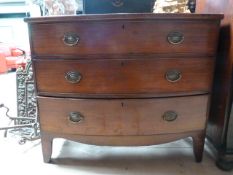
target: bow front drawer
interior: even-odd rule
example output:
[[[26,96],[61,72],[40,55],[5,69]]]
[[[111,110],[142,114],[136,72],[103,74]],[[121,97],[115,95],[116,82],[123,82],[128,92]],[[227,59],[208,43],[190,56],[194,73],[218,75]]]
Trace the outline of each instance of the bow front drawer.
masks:
[[[115,60],[111,59],[93,60],[35,60],[34,65],[36,77],[37,87],[39,95],[65,95],[93,97],[95,96],[110,97],[130,97],[130,95],[147,96],[163,96],[170,95],[193,94],[201,94],[210,92],[211,87],[214,59],[212,58],[192,58],[166,59],[141,59]]]
[[[137,136],[142,135],[180,133],[184,132],[201,130],[205,128],[206,115],[207,109],[208,95],[203,96],[183,97],[174,98],[142,99],[120,100],[105,100],[71,99],[49,98],[39,97],[39,113],[42,130],[58,133],[84,135],[103,135],[108,136],[133,135]]]
[[[164,54],[168,55],[181,54],[194,54],[199,55],[201,54],[213,56],[215,53],[217,40],[218,24],[214,21],[202,22],[193,20],[193,21],[166,20],[162,21],[158,20],[155,21],[151,20],[127,20],[119,21],[117,19],[109,21],[97,21],[93,20],[89,21],[80,21],[65,23],[67,22],[51,23],[35,23],[30,24],[31,32],[31,40],[32,52],[35,57],[36,55],[43,56],[53,55],[78,56],[89,56],[102,54],[103,55],[122,55],[129,54],[127,55],[148,54]]]

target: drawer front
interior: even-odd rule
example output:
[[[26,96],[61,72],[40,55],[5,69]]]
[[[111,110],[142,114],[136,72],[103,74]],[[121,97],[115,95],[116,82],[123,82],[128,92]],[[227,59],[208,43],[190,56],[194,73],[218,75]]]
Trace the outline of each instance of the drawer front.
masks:
[[[138,54],[185,54],[189,53],[196,54],[214,55],[216,50],[218,33],[218,22],[214,21],[205,21],[201,22],[194,20],[195,21],[177,20],[154,20],[141,21],[115,20],[113,21],[91,21],[71,22],[67,23],[63,22],[46,24],[41,23],[35,24],[31,24],[30,28],[31,34],[31,38],[32,54],[41,56],[52,55],[79,55],[77,56],[107,54],[107,55]]]
[[[178,97],[174,98],[142,99],[133,99],[105,100],[71,99],[61,99],[41,97],[38,98],[39,112],[41,128],[44,131],[48,131],[57,133],[87,135],[105,135],[109,136],[132,135],[150,135],[157,134],[180,133],[190,131],[203,130],[205,127],[207,112],[208,95],[202,96]]]
[[[81,96],[88,97],[100,96],[107,97],[122,96],[127,97],[136,95],[141,96],[162,96],[184,94],[201,94],[210,92],[214,63],[214,59],[210,58],[181,58],[177,59],[144,59],[114,60],[110,59],[94,60],[77,60],[73,61],[69,60],[34,60],[34,64],[37,86],[38,95],[65,95],[69,94],[73,96]]]

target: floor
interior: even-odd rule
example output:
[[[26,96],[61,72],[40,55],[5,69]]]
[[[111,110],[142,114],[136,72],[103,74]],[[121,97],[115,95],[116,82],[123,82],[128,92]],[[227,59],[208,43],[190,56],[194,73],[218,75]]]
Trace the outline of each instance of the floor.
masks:
[[[218,169],[215,165],[214,159],[209,147],[208,141],[206,141],[203,161],[200,163],[195,163],[192,148],[192,142],[189,138],[167,144],[143,147],[104,147],[82,144],[64,140],[65,139],[55,139],[53,148],[52,163],[48,164],[43,163],[41,151],[40,139],[33,142],[27,142],[23,145],[19,145],[18,142],[19,138],[9,135],[8,139],[3,137],[3,132],[0,132],[0,172],[9,172],[6,174],[22,174],[27,175],[35,174],[78,175],[92,175],[96,174],[117,175],[179,175],[233,175],[233,172],[225,172]],[[0,104],[3,103],[10,108],[10,116],[16,116],[16,86],[15,73],[0,74]],[[4,126],[8,122],[5,118],[5,111],[0,108],[0,126]]]

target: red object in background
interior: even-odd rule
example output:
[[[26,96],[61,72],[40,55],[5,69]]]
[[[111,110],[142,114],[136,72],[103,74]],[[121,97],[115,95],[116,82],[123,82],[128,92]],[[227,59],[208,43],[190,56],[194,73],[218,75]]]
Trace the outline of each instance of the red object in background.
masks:
[[[0,73],[3,73],[7,71],[7,67],[4,53],[1,51],[0,52]]]
[[[17,69],[19,67],[25,67],[26,61],[25,57],[25,53],[24,51],[13,46],[8,45],[3,43],[0,43],[0,73],[4,73],[8,71],[8,70]]]

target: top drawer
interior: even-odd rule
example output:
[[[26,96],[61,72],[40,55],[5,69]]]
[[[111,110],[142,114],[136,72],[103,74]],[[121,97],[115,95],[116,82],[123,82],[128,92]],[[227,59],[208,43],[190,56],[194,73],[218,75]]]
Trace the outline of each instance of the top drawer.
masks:
[[[41,56],[62,55],[67,55],[81,56],[90,55],[116,55],[158,54],[174,55],[175,54],[196,54],[213,55],[215,54],[219,25],[219,21],[215,20],[193,20],[189,19],[182,20],[182,18],[169,20],[153,19],[149,19],[145,20],[141,19],[131,19],[117,18],[101,20],[97,16],[95,20],[80,20],[72,21],[58,20],[54,22],[30,23],[32,54]]]

